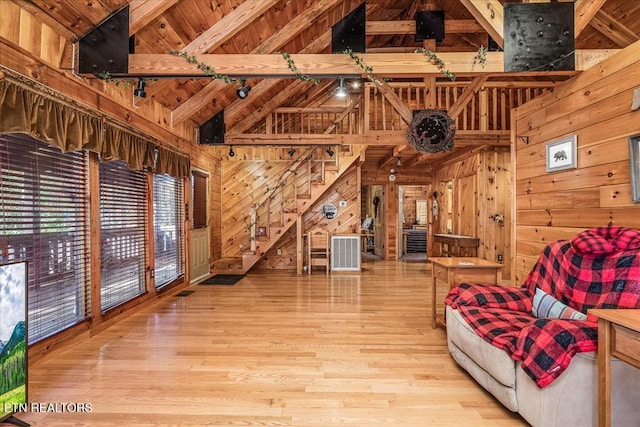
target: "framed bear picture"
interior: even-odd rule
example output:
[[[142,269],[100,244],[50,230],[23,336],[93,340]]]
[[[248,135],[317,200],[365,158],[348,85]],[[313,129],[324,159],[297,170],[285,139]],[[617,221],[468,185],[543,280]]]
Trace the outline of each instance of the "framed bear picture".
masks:
[[[571,135],[555,141],[551,142],[546,145],[546,172],[553,172],[577,167],[577,135]]]

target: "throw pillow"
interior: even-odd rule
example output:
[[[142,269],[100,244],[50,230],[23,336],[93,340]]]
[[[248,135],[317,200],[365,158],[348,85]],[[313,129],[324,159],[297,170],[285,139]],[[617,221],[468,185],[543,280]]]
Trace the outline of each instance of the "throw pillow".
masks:
[[[559,301],[552,296],[537,288],[536,287],[536,292],[534,297],[532,307],[532,313],[535,317],[542,318],[554,318],[580,320],[587,320],[587,316],[583,313],[572,308]]]

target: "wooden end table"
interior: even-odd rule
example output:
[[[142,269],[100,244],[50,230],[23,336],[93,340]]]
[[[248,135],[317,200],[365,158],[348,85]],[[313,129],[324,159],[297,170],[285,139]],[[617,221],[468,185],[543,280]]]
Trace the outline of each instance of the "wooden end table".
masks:
[[[640,309],[589,309],[589,313],[598,317],[598,426],[603,427],[610,427],[611,405],[611,385],[610,381],[611,357],[613,356],[640,369]]]
[[[474,257],[433,257],[428,259],[432,264],[432,286],[431,299],[432,321],[432,328],[435,329],[438,322],[446,326],[444,317],[436,313],[436,289],[438,278],[448,284],[449,290],[455,286],[466,282],[496,285],[502,283],[502,264],[497,263]]]

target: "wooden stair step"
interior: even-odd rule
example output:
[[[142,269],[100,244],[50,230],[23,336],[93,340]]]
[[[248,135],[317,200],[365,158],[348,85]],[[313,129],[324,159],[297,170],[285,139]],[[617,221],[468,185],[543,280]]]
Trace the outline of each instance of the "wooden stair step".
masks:
[[[309,199],[311,198],[311,194],[309,193],[303,193],[301,194],[297,194],[296,198],[297,197],[299,199]]]

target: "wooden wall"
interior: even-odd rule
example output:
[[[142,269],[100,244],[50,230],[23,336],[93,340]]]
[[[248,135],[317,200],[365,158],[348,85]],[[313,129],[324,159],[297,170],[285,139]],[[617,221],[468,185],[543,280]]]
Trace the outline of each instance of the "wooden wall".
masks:
[[[640,228],[640,204],[631,202],[630,170],[628,144],[628,137],[640,133],[640,111],[631,112],[631,104],[634,90],[640,87],[640,42],[636,42],[622,51],[554,89],[551,93],[536,99],[518,108],[512,138],[515,143],[516,183],[516,282],[521,283],[531,269],[545,245],[552,240],[570,238],[580,231],[597,226],[617,225]],[[547,174],[545,164],[546,144],[568,135],[577,135],[577,168]],[[529,136],[529,144],[524,143],[519,136]]]
[[[416,220],[416,200],[428,200],[430,197],[430,186],[402,186],[403,192],[403,212],[405,228],[411,228],[411,226]]]
[[[303,216],[303,232],[316,228],[321,228],[332,234],[360,234],[360,202],[359,171],[356,166],[352,166],[348,171],[344,173],[325,195],[318,200]],[[263,260],[258,263],[253,269],[268,270],[279,269],[296,270],[296,240],[295,227],[292,227],[280,240],[278,244],[267,252]],[[337,207],[338,211],[335,219],[325,219],[322,210],[322,205],[330,203]],[[347,201],[347,207],[339,207],[339,201]],[[277,254],[279,248],[281,253]]]
[[[291,170],[296,160],[309,147],[299,146],[293,157],[288,154],[289,147],[264,147],[235,147],[235,156],[229,158],[228,153],[218,153],[223,159],[221,167],[222,173],[221,183],[222,231],[222,257],[238,257],[250,247],[250,214],[254,206],[264,199],[269,191],[278,186],[278,181],[286,172]],[[308,230],[317,226],[321,227],[332,233],[359,233],[361,208],[359,168],[353,166],[343,174],[326,193],[308,209],[303,218],[303,231]],[[296,269],[296,242],[295,227],[292,227],[264,257],[253,269]],[[295,194],[284,189],[285,199],[279,201],[271,210],[269,222],[274,224],[280,220],[277,211],[282,204],[288,211],[295,206]],[[330,202],[338,208],[338,215],[332,220],[323,219],[322,206]],[[304,167],[300,167],[293,178],[297,181],[308,179]],[[257,226],[266,225],[267,212],[262,209],[256,222]],[[347,207],[339,207],[339,201],[347,201]]]
[[[475,236],[481,240],[477,256],[492,261],[498,261],[498,256],[502,254],[503,276],[505,280],[511,278],[511,246],[512,200],[511,156],[508,150],[503,148],[495,148],[470,153],[467,157],[445,163],[434,175],[434,191],[438,192],[439,213],[437,221],[432,218],[433,233],[447,233],[447,217],[451,219],[452,233]],[[435,256],[441,255],[438,245],[429,247],[429,252]],[[449,181],[452,185],[452,198],[448,200],[446,186]],[[492,219],[495,214],[501,214],[504,222],[496,222]],[[432,207],[433,199],[429,197],[429,207]]]

